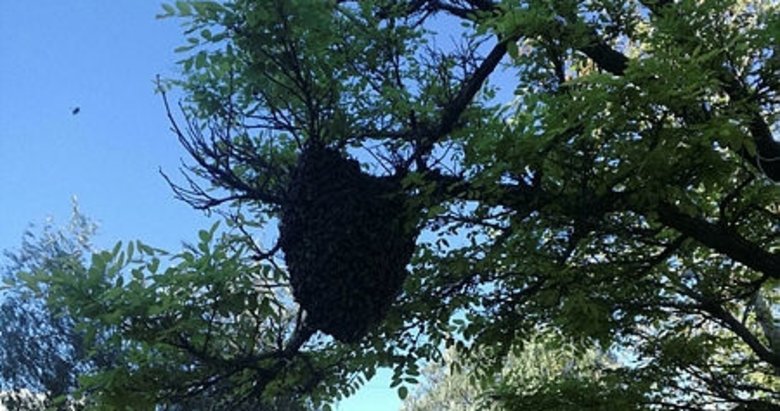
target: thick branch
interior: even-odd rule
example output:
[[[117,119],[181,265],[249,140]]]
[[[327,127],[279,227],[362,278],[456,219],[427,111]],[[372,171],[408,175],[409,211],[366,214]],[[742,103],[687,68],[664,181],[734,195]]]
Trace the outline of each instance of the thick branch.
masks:
[[[589,36],[587,45],[580,48],[580,51],[595,62],[600,68],[610,73],[617,75],[623,75],[628,65],[629,61],[628,57],[614,49],[599,39],[595,30],[591,30],[588,34]]]
[[[473,14],[475,10],[470,9],[466,8],[460,7],[440,1],[433,0],[428,6],[431,10],[441,10],[458,17],[465,19],[471,19],[475,16]]]
[[[455,98],[448,103],[441,111],[441,116],[437,124],[430,128],[424,128],[420,133],[423,137],[411,160],[420,164],[422,158],[429,154],[436,142],[440,140],[455,129],[459,118],[469,105],[491,73],[495,70],[507,51],[507,42],[517,40],[513,38],[499,41],[480,65],[462,86]]]
[[[773,278],[780,278],[780,255],[769,252],[733,231],[699,218],[693,217],[685,214],[672,205],[662,204],[657,209],[661,221],[665,224],[709,247],[743,264],[748,267]]]
[[[508,39],[499,42],[494,47],[478,68],[463,86],[454,100],[453,100],[444,108],[438,129],[436,134],[439,138],[451,132],[454,128],[458,118],[469,105],[488,77],[495,69],[507,51],[507,43],[517,39]]]
[[[774,353],[761,343],[755,335],[742,323],[729,312],[716,302],[700,298],[696,298],[701,302],[701,308],[713,316],[743,340],[760,359],[778,368],[780,367],[780,353]]]
[[[770,128],[760,113],[760,108],[743,84],[730,73],[725,72],[720,75],[724,90],[729,96],[732,105],[746,103],[745,111],[748,117],[748,130],[753,137],[757,152],[756,156],[750,156],[744,149],[742,154],[748,162],[753,164],[773,181],[780,181],[780,143],[774,139]]]

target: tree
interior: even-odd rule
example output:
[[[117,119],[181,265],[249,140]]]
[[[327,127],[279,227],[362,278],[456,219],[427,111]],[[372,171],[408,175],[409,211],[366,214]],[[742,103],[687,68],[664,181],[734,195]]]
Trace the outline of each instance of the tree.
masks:
[[[119,296],[126,278],[108,263],[125,264],[116,258],[138,263],[134,255],[135,246],[141,254],[165,254],[140,242],[133,243],[120,257],[120,247],[110,251],[98,251],[90,243],[98,226],[82,214],[74,203],[71,220],[67,227],[59,228],[48,222],[38,235],[32,228],[25,232],[20,250],[5,251],[6,265],[2,271],[3,283],[0,316],[0,405],[13,410],[44,410],[53,407],[64,410],[89,408],[105,401],[166,410],[211,410],[223,403],[227,395],[223,391],[230,381],[212,381],[208,388],[182,398],[171,396],[162,398],[147,392],[130,398],[133,391],[123,398],[115,392],[109,401],[94,391],[107,383],[103,378],[117,378],[120,385],[130,382],[122,380],[121,372],[136,366],[140,351],[154,348],[132,345],[160,321],[159,317],[145,316],[143,320],[132,317],[132,312],[160,312],[173,296],[164,292],[162,299],[149,293],[161,288],[172,289],[169,284],[157,283],[151,291],[138,283],[139,270],[134,271],[125,296]],[[233,407],[238,410],[311,410],[315,408],[288,395],[281,394],[272,399],[243,399]],[[183,263],[167,273],[184,276],[188,265]],[[204,248],[213,232],[202,231],[200,250]],[[154,273],[161,261],[150,259],[146,270]],[[192,250],[177,257],[193,262],[193,253],[202,253]],[[186,359],[177,358],[177,362],[168,365],[179,368],[188,366]],[[204,280],[216,287],[221,281],[207,275]],[[94,311],[121,302],[121,306],[104,312]],[[204,299],[203,288],[189,291]],[[277,309],[268,320],[284,313]],[[221,302],[211,302],[212,313]],[[189,285],[191,279],[179,278],[181,282]],[[154,363],[150,357],[144,364]],[[114,370],[113,374],[99,371]],[[92,316],[100,317],[87,321]]]
[[[85,258],[92,250],[90,240],[97,226],[81,214],[75,202],[69,226],[60,229],[47,222],[39,234],[30,229],[24,235],[21,247],[17,250],[4,252],[4,266],[1,273],[4,285],[0,290],[0,389],[3,393],[0,403],[10,409],[43,409],[67,398],[78,386],[77,375],[92,368],[108,365],[110,360],[96,351],[89,355],[82,334],[76,329],[74,319],[64,313],[61,307],[49,306],[44,302],[49,290],[38,287],[34,290],[24,287],[23,279],[33,273],[65,269],[71,272],[83,271]]]
[[[619,377],[610,373],[616,368],[616,360],[596,349],[585,349],[561,339],[560,335],[549,333],[539,333],[521,341],[512,349],[499,373],[485,379],[473,378],[472,369],[478,365],[481,355],[477,353],[459,353],[453,346],[447,351],[443,362],[429,364],[423,371],[423,381],[404,402],[402,410],[407,411],[446,410],[456,411],[513,409],[511,410],[577,410],[598,408],[631,409],[632,400],[626,392],[618,392],[614,380]]]
[[[160,82],[161,93],[176,86],[187,96],[175,112],[165,100],[173,131],[193,159],[181,185],[170,181],[177,195],[198,209],[219,210],[235,225],[233,239],[210,244],[214,231],[205,231],[197,247],[177,255],[176,264],[159,272],[159,253],[145,248],[141,261],[124,258],[119,248],[95,261],[104,277],[86,278],[75,294],[61,286],[62,303],[87,329],[119,331],[115,344],[130,347],[125,367],[102,371],[100,380],[86,381],[100,401],[119,403],[140,395],[153,402],[217,389],[228,401],[291,392],[318,403],[350,394],[379,366],[395,367],[394,384],[403,398],[419,373],[419,360],[441,359],[441,347],[466,342],[487,354],[474,373],[490,379],[519,339],[541,326],[553,329],[572,340],[616,349],[624,358],[615,387],[631,392],[635,407],[655,409],[696,408],[771,409],[780,395],[777,308],[780,152],[777,139],[780,14],[776,3],[759,1],[527,1],[515,3],[486,0],[389,1],[237,0],[228,2],[194,1],[164,5],[163,17],[183,17],[187,35],[182,79]],[[453,47],[438,46],[432,29],[461,26]],[[279,220],[280,242],[255,246],[256,229],[272,231]],[[406,242],[415,243],[409,273],[388,269],[406,261]],[[512,102],[494,101],[498,88],[514,88]],[[360,326],[345,330],[338,325],[366,311]],[[514,84],[495,82],[503,62]],[[374,207],[387,217],[385,225],[369,211]],[[309,300],[318,289],[327,303]],[[279,285],[282,295],[262,291]]]

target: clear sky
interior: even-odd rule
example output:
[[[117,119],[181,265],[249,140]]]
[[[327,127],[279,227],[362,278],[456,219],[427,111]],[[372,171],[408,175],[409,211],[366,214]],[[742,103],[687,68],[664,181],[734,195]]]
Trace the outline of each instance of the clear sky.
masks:
[[[101,224],[96,246],[107,249],[117,241],[140,239],[149,244],[176,251],[182,241],[195,241],[197,229],[208,227],[210,219],[173,198],[173,194],[158,172],[160,168],[170,175],[176,175],[179,162],[186,155],[168,129],[161,101],[153,91],[153,80],[157,74],[168,76],[176,74],[174,47],[182,44],[183,39],[177,21],[154,19],[161,7],[158,0],[61,0],[9,1],[0,2],[0,196],[0,250],[18,247],[23,232],[30,223],[42,223],[47,216],[64,225],[69,218],[72,197],[76,196],[83,212]],[[342,411],[374,410],[381,411],[397,410],[401,406],[394,389],[387,388],[389,380],[386,373],[369,382],[357,395],[336,407]],[[76,106],[81,109],[75,116],[71,112]]]

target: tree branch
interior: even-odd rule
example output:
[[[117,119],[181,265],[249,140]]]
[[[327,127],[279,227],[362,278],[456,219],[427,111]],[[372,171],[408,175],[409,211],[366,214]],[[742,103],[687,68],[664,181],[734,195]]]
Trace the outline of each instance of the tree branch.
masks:
[[[774,353],[761,343],[755,335],[743,324],[729,312],[716,302],[698,295],[692,297],[696,299],[700,302],[700,307],[719,321],[743,340],[760,359],[772,365],[777,368],[780,368],[780,353]]]
[[[707,246],[747,266],[772,278],[780,278],[780,254],[772,253],[767,251],[758,245],[746,239],[734,231],[696,217],[685,214],[675,207],[669,204],[660,204],[657,209],[660,219],[663,223],[685,235],[690,237]]]
[[[455,98],[446,105],[441,111],[441,116],[437,124],[432,129],[422,129],[422,139],[410,161],[421,164],[421,159],[429,154],[436,142],[440,140],[455,129],[459,118],[469,105],[488,77],[497,67],[507,51],[507,43],[517,38],[510,38],[499,41],[480,65],[462,86]]]
[[[255,155],[247,155],[246,148],[237,147],[228,134],[221,135],[214,127],[210,127],[212,134],[208,140],[202,134],[197,124],[193,124],[193,120],[186,118],[186,129],[182,130],[172,113],[165,91],[161,89],[161,93],[167,117],[171,125],[171,129],[183,147],[202,170],[203,176],[208,176],[213,184],[240,193],[230,195],[223,198],[213,198],[190,177],[186,176],[190,189],[184,188],[174,184],[164,173],[163,175],[178,197],[199,209],[208,209],[223,203],[239,199],[258,200],[268,204],[281,204],[281,198],[266,187],[271,178],[273,167],[263,162],[258,164],[259,158]],[[231,159],[237,162],[253,165],[265,170],[267,174],[262,177],[259,185],[250,184],[235,173],[231,166]],[[230,124],[222,125],[229,129]]]
[[[780,141],[775,140],[771,130],[756,106],[747,108],[748,128],[756,146],[757,154],[754,158],[743,151],[739,154],[773,181],[780,181]],[[586,40],[579,50],[598,65],[601,69],[618,76],[623,76],[630,62],[628,57],[613,48],[601,39],[595,29],[589,28],[585,34]],[[730,73],[724,72],[720,74],[720,80],[724,85],[724,89],[731,99],[732,103],[741,101],[750,100],[750,95],[743,85]],[[663,16],[667,7],[673,3],[669,0],[642,1],[642,3],[655,14]],[[489,1],[479,1],[480,10],[487,11],[496,10],[497,6]],[[689,119],[695,116],[689,114],[682,117]]]

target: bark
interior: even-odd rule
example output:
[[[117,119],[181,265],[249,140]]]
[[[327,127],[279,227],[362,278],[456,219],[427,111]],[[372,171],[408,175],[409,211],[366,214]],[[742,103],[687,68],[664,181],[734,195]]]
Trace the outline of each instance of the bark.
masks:
[[[714,250],[728,256],[750,268],[762,273],[771,278],[780,278],[780,255],[766,251],[763,247],[748,240],[732,230],[697,217],[685,214],[675,207],[668,204],[661,204],[657,209],[661,222],[668,226]]]

